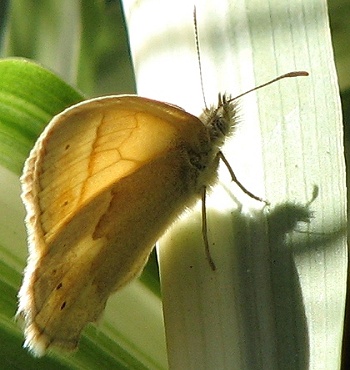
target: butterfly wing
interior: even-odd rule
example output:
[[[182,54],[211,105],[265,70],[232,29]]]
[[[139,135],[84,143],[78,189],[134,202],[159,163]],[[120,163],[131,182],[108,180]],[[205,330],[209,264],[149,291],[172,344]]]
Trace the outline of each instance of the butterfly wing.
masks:
[[[207,165],[210,148],[207,131],[197,118],[174,106],[135,96],[115,96],[95,99],[73,106],[54,118],[38,140],[26,163],[22,177],[23,197],[27,212],[26,222],[29,236],[29,257],[24,279],[19,295],[19,312],[25,319],[26,346],[39,356],[45,353],[47,348],[54,345],[69,349],[76,348],[81,331],[88,322],[95,321],[100,315],[111,292],[120,288],[141,271],[156,240],[191,200],[195,200],[203,181],[200,177],[203,169]]]

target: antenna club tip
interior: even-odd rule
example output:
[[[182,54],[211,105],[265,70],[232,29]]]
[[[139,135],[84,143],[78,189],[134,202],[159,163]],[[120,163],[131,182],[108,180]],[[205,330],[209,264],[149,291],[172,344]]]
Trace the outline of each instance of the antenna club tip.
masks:
[[[294,71],[289,73],[288,73],[284,76],[287,77],[296,77],[305,76],[309,76],[309,73],[305,71]]]

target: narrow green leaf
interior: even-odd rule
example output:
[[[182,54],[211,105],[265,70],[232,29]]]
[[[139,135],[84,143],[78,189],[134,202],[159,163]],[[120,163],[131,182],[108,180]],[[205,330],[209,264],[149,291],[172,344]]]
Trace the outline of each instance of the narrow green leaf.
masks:
[[[53,116],[61,111],[65,108],[84,99],[82,95],[77,92],[52,73],[37,64],[27,60],[21,59],[5,59],[0,61],[0,163],[17,174],[21,172],[25,158],[26,158],[36,139]]]
[[[218,93],[228,91],[234,96],[284,73],[295,70],[307,70],[310,76],[280,82],[240,99],[240,115],[235,136],[226,142],[223,150],[238,178],[250,191],[269,200],[271,204],[269,208],[247,197],[232,183],[224,166],[220,174],[220,182],[207,201],[209,230],[208,234],[217,271],[212,272],[205,258],[201,230],[201,214],[188,212],[160,243],[159,254],[166,331],[170,367],[176,369],[194,368],[209,369],[339,369],[344,312],[347,272],[345,167],[343,153],[341,111],[327,15],[327,6],[324,0],[295,2],[275,0],[261,1],[257,0],[231,1],[199,1],[197,8],[205,96],[209,104],[216,104]],[[203,108],[193,28],[193,4],[130,0],[124,1],[139,94],[178,105],[197,116]],[[311,210],[313,215],[307,223],[303,222]],[[315,188],[319,194],[311,202]],[[153,13],[158,16],[147,22]]]

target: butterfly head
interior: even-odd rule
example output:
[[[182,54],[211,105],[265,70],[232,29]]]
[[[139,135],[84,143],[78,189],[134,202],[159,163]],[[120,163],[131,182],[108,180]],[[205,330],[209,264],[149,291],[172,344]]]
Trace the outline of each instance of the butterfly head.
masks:
[[[218,105],[205,108],[200,118],[201,120],[208,129],[209,134],[211,143],[214,145],[221,147],[226,137],[231,134],[234,130],[236,126],[237,120],[237,101],[231,98],[231,96],[226,94],[218,94]]]

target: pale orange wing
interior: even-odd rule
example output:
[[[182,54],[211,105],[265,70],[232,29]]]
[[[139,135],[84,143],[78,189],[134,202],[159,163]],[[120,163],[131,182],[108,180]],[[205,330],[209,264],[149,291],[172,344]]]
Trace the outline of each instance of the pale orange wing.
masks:
[[[198,177],[207,159],[210,148],[208,133],[199,119],[174,106],[134,96],[114,96],[92,100],[73,106],[54,118],[38,140],[27,161],[22,178],[23,188],[23,199],[26,207],[30,254],[22,287],[19,294],[20,301],[18,313],[25,317],[26,346],[39,356],[45,353],[47,348],[54,345],[69,349],[76,348],[80,333],[86,324],[97,319],[103,309],[110,294],[140,273],[156,240],[190,201],[195,199],[202,183],[198,184]]]

